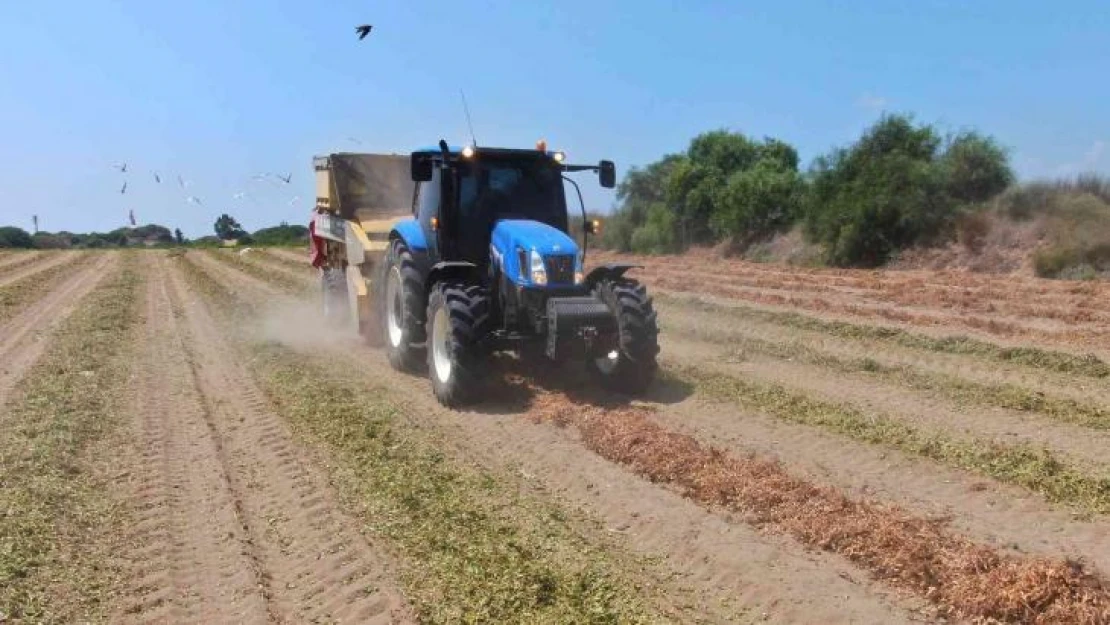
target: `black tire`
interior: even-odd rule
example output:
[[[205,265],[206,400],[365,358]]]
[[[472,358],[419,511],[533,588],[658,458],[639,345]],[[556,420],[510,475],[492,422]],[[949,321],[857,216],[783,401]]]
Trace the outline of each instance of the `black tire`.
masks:
[[[351,312],[346,277],[342,269],[333,267],[323,267],[321,274],[321,300],[323,317],[330,327],[341,328],[350,323]]]
[[[617,280],[604,280],[598,283],[593,292],[610,308],[617,320],[619,339],[615,357],[605,354],[599,354],[588,359],[588,366],[606,388],[623,393],[637,395],[645,392],[653,380],[658,369],[657,356],[659,352],[657,316],[651,299],[645,287],[633,279],[622,278]]]
[[[427,366],[434,394],[440,403],[449,407],[458,407],[474,402],[480,395],[488,365],[488,349],[482,340],[489,330],[491,302],[488,292],[478,285],[449,282],[436,284],[430,295],[427,315],[428,323]]]
[[[386,349],[391,366],[396,370],[412,372],[419,370],[423,362],[423,348],[421,344],[425,341],[425,311],[423,279],[410,252],[403,242],[396,240],[392,245],[385,270],[384,309],[382,319]]]

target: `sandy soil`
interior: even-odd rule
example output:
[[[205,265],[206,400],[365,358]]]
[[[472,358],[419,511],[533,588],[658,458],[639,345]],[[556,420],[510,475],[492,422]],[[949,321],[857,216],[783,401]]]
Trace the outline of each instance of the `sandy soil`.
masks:
[[[71,313],[83,297],[92,291],[117,264],[116,256],[105,255],[96,261],[78,270],[61,281],[58,287],[43,298],[33,303],[0,327],[0,406],[5,403],[11,390],[29,367],[37,360],[49,339],[50,330]],[[58,255],[46,262],[52,265],[67,262],[72,258],[66,255]]]
[[[131,601],[122,607],[120,618],[140,622],[406,622],[414,619],[390,574],[390,557],[366,542],[351,519],[341,511],[323,475],[306,451],[297,445],[283,420],[272,412],[196,296],[187,291],[171,259],[160,259],[148,284],[141,362],[137,369],[132,421],[137,446],[132,461],[134,507],[142,512],[133,535]]]

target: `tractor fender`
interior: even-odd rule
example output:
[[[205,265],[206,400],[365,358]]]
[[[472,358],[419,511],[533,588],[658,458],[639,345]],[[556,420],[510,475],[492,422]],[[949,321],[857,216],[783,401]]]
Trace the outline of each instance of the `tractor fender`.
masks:
[[[442,261],[434,264],[429,272],[425,281],[425,289],[430,292],[436,283],[447,280],[457,280],[475,283],[479,283],[479,268],[476,264],[464,261]]]
[[[586,285],[592,290],[597,283],[603,280],[616,280],[622,277],[624,273],[631,269],[644,267],[641,265],[626,263],[607,263],[591,270],[585,279]]]
[[[416,219],[405,219],[395,224],[390,235],[390,239],[400,239],[410,250],[415,251],[423,252],[427,250],[427,243],[425,234],[419,223]]]

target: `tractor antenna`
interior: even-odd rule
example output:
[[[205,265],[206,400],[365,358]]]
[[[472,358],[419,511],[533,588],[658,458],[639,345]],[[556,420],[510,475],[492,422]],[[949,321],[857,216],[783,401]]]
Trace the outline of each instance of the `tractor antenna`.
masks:
[[[476,147],[477,145],[476,139],[474,133],[471,117],[464,91],[460,87],[460,94],[470,133],[472,141],[472,145]]]

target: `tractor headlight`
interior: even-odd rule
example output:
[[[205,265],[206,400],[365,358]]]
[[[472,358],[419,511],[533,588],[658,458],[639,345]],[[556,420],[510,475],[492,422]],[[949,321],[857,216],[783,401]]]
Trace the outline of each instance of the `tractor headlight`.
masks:
[[[529,258],[531,282],[537,285],[546,285],[548,281],[546,270],[542,257],[536,250],[531,250]]]
[[[585,279],[584,270],[584,252],[580,250],[576,255],[574,275],[574,283],[577,285],[583,284]]]

